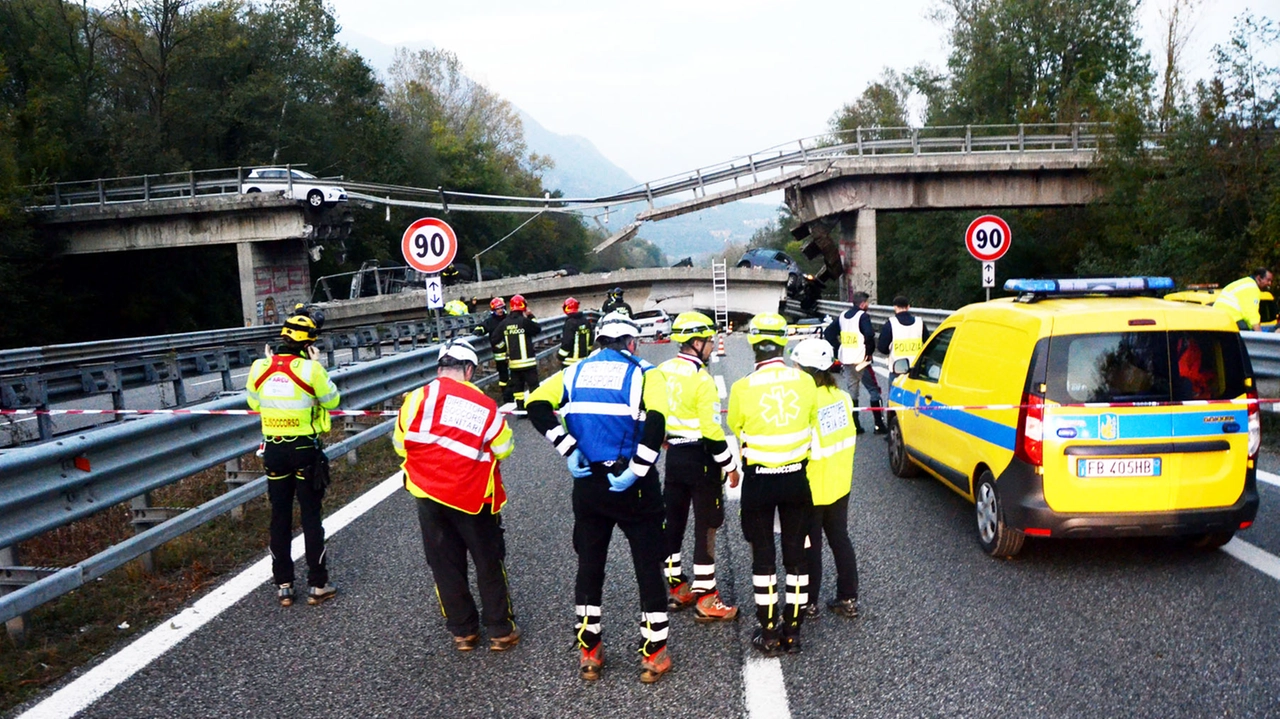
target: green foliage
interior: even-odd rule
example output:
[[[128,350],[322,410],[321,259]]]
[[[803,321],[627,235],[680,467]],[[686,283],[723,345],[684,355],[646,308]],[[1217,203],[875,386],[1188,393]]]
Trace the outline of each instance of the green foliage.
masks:
[[[885,68],[880,79],[870,84],[854,102],[843,106],[829,121],[831,132],[836,135],[853,131],[859,128],[883,128],[904,127],[909,124],[907,104],[911,89],[909,81],[891,69]]]

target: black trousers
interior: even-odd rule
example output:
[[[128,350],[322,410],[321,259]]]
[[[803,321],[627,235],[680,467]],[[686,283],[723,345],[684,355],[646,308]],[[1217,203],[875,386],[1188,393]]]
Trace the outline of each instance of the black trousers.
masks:
[[[492,513],[488,504],[477,515],[471,515],[426,498],[417,498],[417,513],[422,535],[425,556],[436,583],[437,595],[449,630],[456,638],[478,634],[481,618],[468,584],[468,553],[475,566],[478,588],[483,606],[483,623],[490,638],[507,636],[515,626],[505,567],[505,541],[500,516]]]
[[[507,360],[495,360],[495,366],[498,377],[498,384],[504,403],[514,402],[514,396],[510,384],[510,372]]]
[[[666,511],[665,534],[667,556],[681,553],[691,505],[694,518],[694,565],[714,565],[714,542],[715,530],[721,527],[724,519],[723,498],[723,481],[720,468],[701,442],[670,446],[666,455],[663,496]]]
[[[526,368],[514,368],[510,370],[511,379],[510,386],[512,390],[517,409],[523,409],[526,395],[537,387],[539,383],[538,367],[534,365]]]
[[[808,533],[812,506],[812,497],[803,461],[798,469],[785,473],[761,474],[757,465],[747,465],[742,482],[741,515],[744,537],[751,544],[753,582],[756,592],[757,618],[765,629],[775,629],[781,620],[785,629],[797,630],[803,619],[802,606],[784,606],[783,602],[767,603],[763,599],[770,590],[759,584],[765,577],[776,577],[777,554],[774,538],[774,519],[776,514],[781,525],[782,560],[787,575],[799,577],[804,583],[798,589],[803,592],[807,585],[808,563],[804,545]],[[788,592],[796,590],[796,586],[788,586]]]
[[[299,504],[308,568],[308,584],[312,587],[324,587],[328,581],[324,530],[322,524],[322,501],[325,491],[314,489],[310,480],[304,477],[304,470],[310,467],[317,452],[321,451],[316,436],[305,437],[266,438],[263,460],[268,478],[268,497],[271,505],[270,544],[274,580],[276,584],[292,583],[295,579],[294,563],[291,556],[293,500],[296,495]]]
[[[856,553],[848,532],[847,518],[850,495],[846,494],[829,505],[814,505],[808,535],[810,544],[807,553],[810,576],[809,585],[810,602],[819,602],[822,577],[822,549],[824,532],[830,546],[836,569],[837,583],[836,600],[856,599],[858,595],[858,583]]]
[[[578,609],[578,625],[575,630],[580,646],[591,650],[601,641],[600,614],[608,549],[616,525],[628,541],[641,602],[641,610],[646,615],[658,615],[660,620],[642,622],[642,651],[648,656],[666,644],[666,618],[667,588],[662,575],[664,507],[658,473],[651,471],[623,492],[611,492],[605,470],[593,467],[592,476],[574,480],[572,497],[574,514],[573,544],[578,557],[575,598]],[[624,465],[612,470],[618,474]],[[651,639],[655,632],[661,638]]]

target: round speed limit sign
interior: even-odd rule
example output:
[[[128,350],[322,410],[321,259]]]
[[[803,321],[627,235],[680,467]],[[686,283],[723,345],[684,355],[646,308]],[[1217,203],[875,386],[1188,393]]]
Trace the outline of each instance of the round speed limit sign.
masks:
[[[444,221],[434,218],[422,218],[412,223],[405,232],[402,238],[402,253],[408,265],[421,272],[431,274],[439,273],[454,261],[458,246],[456,235],[451,227]]]
[[[1008,251],[1011,241],[1011,234],[1008,224],[998,216],[990,215],[984,215],[977,218],[969,225],[965,235],[965,243],[968,250],[973,257],[980,261],[988,262],[998,260]]]

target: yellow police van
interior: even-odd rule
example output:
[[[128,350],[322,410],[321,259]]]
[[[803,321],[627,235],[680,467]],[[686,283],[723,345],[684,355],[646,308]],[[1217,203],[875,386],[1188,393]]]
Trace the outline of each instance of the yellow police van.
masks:
[[[1186,536],[1200,546],[1219,547],[1253,522],[1258,505],[1255,470],[1261,436],[1256,393],[1249,361],[1237,328],[1221,310],[1157,299],[1174,286],[1170,278],[1138,277],[1077,280],[1009,280],[1004,287],[1018,296],[970,305],[952,314],[933,333],[912,366],[900,359],[893,371],[905,373],[890,388],[889,458],[891,471],[904,478],[927,472],[975,504],[978,541],[989,555],[1010,557],[1021,550],[1025,537]]]

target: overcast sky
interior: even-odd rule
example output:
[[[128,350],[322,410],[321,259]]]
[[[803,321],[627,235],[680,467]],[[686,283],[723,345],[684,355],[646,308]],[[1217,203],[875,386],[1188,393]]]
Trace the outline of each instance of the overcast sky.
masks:
[[[418,0],[330,0],[344,28],[391,45],[429,43],[456,53],[468,74],[530,114],[552,132],[586,136],[609,158],[642,183],[824,132],[828,118],[844,103],[851,101],[887,66],[902,70],[923,61],[940,68],[946,61],[945,29],[927,18],[934,0],[811,0],[787,3],[759,0],[653,0],[636,4],[589,0],[490,0],[479,2],[422,2]],[[1203,77],[1211,69],[1210,48],[1227,40],[1233,17],[1247,7],[1280,20],[1280,0],[1202,0],[1191,42],[1185,55],[1190,75]],[[1159,12],[1171,0],[1147,0],[1142,7],[1143,35],[1152,54],[1163,43]]]

